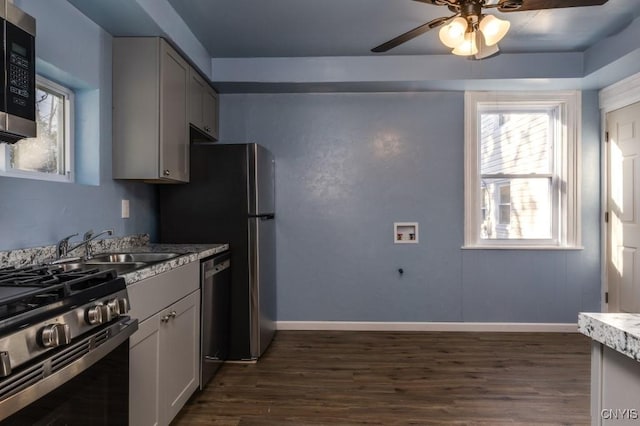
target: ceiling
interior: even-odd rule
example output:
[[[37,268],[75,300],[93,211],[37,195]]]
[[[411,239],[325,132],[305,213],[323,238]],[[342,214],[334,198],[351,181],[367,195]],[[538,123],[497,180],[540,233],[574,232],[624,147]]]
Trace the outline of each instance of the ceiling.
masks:
[[[447,54],[450,50],[439,42],[437,30],[432,30],[384,54],[370,53],[371,48],[437,17],[452,15],[448,8],[409,0],[168,0],[213,58],[302,57],[326,56],[409,55]],[[610,0],[605,5],[597,6],[507,13],[489,12],[511,22],[511,30],[499,44],[502,53],[526,53],[583,51],[598,41],[622,30],[640,14],[640,0]]]

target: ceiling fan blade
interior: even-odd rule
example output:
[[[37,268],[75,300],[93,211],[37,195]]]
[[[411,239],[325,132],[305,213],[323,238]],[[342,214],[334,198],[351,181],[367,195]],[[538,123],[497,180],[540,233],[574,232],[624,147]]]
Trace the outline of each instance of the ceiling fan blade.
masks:
[[[421,25],[374,48],[370,51],[377,53],[385,52],[402,44],[432,29],[441,25],[458,16],[458,14],[448,17],[440,17]]]
[[[516,1],[506,0],[499,3],[498,10],[502,12],[513,12],[537,10],[574,7],[597,6],[605,4],[608,0],[514,0]]]

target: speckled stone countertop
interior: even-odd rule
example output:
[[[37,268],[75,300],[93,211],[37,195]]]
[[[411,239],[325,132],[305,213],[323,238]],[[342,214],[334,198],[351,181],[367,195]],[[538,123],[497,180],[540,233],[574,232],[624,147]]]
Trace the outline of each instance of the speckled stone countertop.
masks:
[[[148,244],[135,247],[131,247],[126,250],[129,252],[164,252],[181,253],[181,256],[169,259],[165,261],[156,263],[135,271],[129,272],[122,275],[128,285],[179,267],[191,262],[195,262],[225,251],[229,249],[229,244]]]
[[[0,267],[5,267],[9,266],[20,267],[50,262],[56,258],[56,245],[37,247],[16,249],[5,251],[0,251]],[[127,250],[132,247],[137,247],[149,245],[149,236],[146,234],[136,234],[128,236],[108,238],[94,241],[90,243],[94,253],[109,252],[115,252],[119,250]],[[74,250],[71,256],[85,256],[85,250],[82,245],[78,249]],[[71,246],[77,245],[78,241],[73,239]]]
[[[94,255],[105,253],[138,252],[165,252],[180,253],[180,256],[150,265],[141,269],[127,273],[121,275],[128,285],[176,268],[191,262],[195,262],[213,255],[220,253],[229,249],[229,245],[224,243],[218,244],[155,244],[149,243],[149,236],[145,234],[138,234],[122,237],[116,237],[97,240],[91,243]],[[50,262],[55,259],[56,246],[47,246],[5,251],[0,251],[0,268],[10,266],[19,267]],[[85,256],[84,247],[80,247],[73,252],[73,256]]]
[[[614,313],[580,313],[578,320],[579,331],[592,339],[633,359],[640,361],[640,314]]]

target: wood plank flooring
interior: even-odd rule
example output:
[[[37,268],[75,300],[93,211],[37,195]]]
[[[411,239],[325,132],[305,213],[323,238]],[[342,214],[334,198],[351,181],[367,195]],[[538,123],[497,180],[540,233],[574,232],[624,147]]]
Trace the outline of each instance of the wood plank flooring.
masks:
[[[454,424],[497,425],[509,424],[536,425],[548,424],[589,425],[590,339],[580,334],[528,333],[350,332],[280,331],[265,355],[256,364],[226,364],[203,392],[196,393],[174,421],[173,426],[192,425],[266,426],[285,425],[440,425]]]

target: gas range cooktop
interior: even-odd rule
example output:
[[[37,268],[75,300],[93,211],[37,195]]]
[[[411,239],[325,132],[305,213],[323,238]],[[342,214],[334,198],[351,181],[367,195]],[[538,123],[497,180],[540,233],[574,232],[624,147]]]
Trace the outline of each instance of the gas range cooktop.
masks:
[[[25,365],[35,358],[56,348],[68,346],[73,341],[95,330],[107,327],[126,315],[129,310],[128,296],[124,279],[118,276],[114,270],[81,270],[65,271],[59,265],[37,265],[19,268],[10,267],[0,269],[0,379],[9,375],[17,367]]]
[[[117,278],[116,271],[94,269],[84,270],[64,271],[60,266],[50,265],[37,265],[19,268],[9,267],[0,269],[0,335],[21,326],[26,322],[38,320],[42,316],[52,315],[54,311],[67,310],[72,306],[88,302],[98,297],[110,294],[126,288],[124,281]]]

